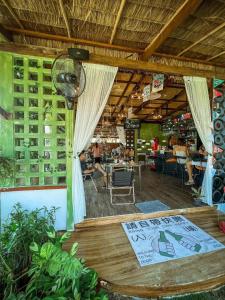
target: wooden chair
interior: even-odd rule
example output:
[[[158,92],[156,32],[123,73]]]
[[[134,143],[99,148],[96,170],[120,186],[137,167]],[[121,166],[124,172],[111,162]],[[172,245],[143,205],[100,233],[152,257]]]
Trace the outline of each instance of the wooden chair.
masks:
[[[111,181],[111,183],[109,187],[110,193],[111,204],[114,205],[119,205],[134,204],[135,202],[134,180],[134,175],[133,171],[127,170],[118,170],[112,172]],[[113,197],[121,197],[126,196],[130,196],[132,195],[133,202],[114,203],[116,202],[113,203]],[[112,192],[117,190],[119,190],[119,191],[123,190],[127,190],[129,191],[128,193],[116,194]]]

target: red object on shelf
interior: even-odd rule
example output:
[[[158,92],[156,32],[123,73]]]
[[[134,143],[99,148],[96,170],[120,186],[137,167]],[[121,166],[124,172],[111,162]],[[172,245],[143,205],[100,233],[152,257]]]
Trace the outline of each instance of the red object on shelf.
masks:
[[[222,232],[225,233],[225,221],[219,221],[219,227]]]
[[[159,139],[158,138],[154,138],[152,145],[152,149],[153,151],[157,151],[159,146]]]

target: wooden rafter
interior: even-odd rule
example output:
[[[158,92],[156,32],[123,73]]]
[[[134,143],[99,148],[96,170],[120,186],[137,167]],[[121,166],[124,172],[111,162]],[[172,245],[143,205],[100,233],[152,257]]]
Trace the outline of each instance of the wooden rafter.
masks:
[[[119,99],[116,106],[115,107],[113,113],[112,111],[112,116],[115,112],[117,107],[121,105],[120,104],[122,100],[122,99],[124,96],[129,86],[129,85],[133,78],[135,74],[136,73],[133,73],[130,78],[128,82],[127,80],[127,83],[122,93],[122,94]]]
[[[172,17],[163,27],[160,31],[146,48],[142,56],[143,61],[144,60],[148,60],[148,59],[154,52],[166,39],[170,35],[172,31],[178,27],[187,17],[197,9],[200,4],[201,4],[202,0],[185,0],[183,4],[180,6]]]
[[[143,50],[135,48],[126,47],[117,45],[112,45],[105,43],[87,40],[70,37],[66,37],[66,36],[52,34],[40,32],[29,30],[21,29],[12,27],[4,26],[8,31],[19,34],[23,34],[27,36],[49,40],[59,41],[67,43],[71,43],[83,45],[87,45],[95,47],[111,49],[134,53],[141,53],[144,51]]]
[[[114,66],[124,69],[136,70],[140,71],[141,70],[149,72],[157,72],[171,74],[175,75],[192,76],[197,76],[209,78],[215,78],[225,79],[225,68],[218,68],[212,65],[211,70],[204,70],[196,68],[191,67],[177,66],[171,66],[169,65],[143,61],[139,60],[134,60],[123,58],[106,56],[90,53],[89,63],[95,63]],[[34,45],[29,45],[9,43],[0,43],[0,50],[5,51],[28,55],[51,57],[55,57],[66,50],[64,49],[59,49],[43,47],[38,46]]]
[[[225,54],[225,51],[223,51],[218,54],[211,57],[206,60],[209,61],[210,61],[224,54]]]
[[[23,28],[24,30],[24,26],[23,25],[16,14],[13,9],[9,3],[9,1],[3,0],[1,0],[4,5],[5,7],[6,5],[6,7],[13,18],[22,30]]]
[[[188,106],[188,100],[186,103],[181,105],[176,108],[176,112],[178,112],[182,110],[186,107]],[[164,120],[175,113],[174,111],[171,112],[167,114],[167,115],[162,118],[162,122]]]
[[[63,0],[59,0],[60,9],[63,16],[64,21],[66,25],[68,37],[70,38],[71,36],[71,32],[69,24],[69,21],[67,16],[65,10],[63,2]]]
[[[181,95],[180,94],[184,92],[184,89],[182,89],[176,96],[171,99],[168,100],[163,104],[159,107],[157,108],[155,108],[154,112],[158,110],[165,110],[163,109],[167,110],[168,109],[168,105],[171,103],[175,103],[177,98]],[[188,103],[189,102],[185,101],[185,104],[182,102],[182,106],[185,105],[187,105]],[[152,114],[153,113],[149,114],[148,114],[146,118],[150,117]],[[178,109],[176,108],[175,108],[176,110]],[[174,112],[173,110],[172,114]]]
[[[111,45],[115,36],[116,32],[120,19],[122,15],[123,10],[126,3],[126,0],[121,0],[121,1],[118,13],[116,17],[116,19],[113,29],[110,40],[109,44],[110,43]]]
[[[205,35],[201,38],[197,40],[197,41],[193,43],[189,46],[184,49],[179,53],[178,52],[177,56],[181,56],[182,55],[186,52],[206,39],[210,36],[212,35],[221,29],[225,27],[225,22],[224,22],[212,30],[210,31]]]
[[[81,39],[75,38],[71,38],[64,36],[52,34],[46,34],[46,33],[29,30],[23,30],[18,28],[6,26],[4,26],[5,29],[10,32],[17,34],[21,34],[26,36],[30,36],[34,38],[39,38],[49,40],[59,41],[67,43],[72,43],[82,45],[86,45],[95,47],[99,48],[103,48],[121,51],[133,53],[138,53],[140,54],[144,52],[144,50],[139,48],[135,48],[122,46],[111,44]],[[154,55],[161,58],[172,59],[184,62],[189,62],[196,63],[209,66],[218,67],[224,68],[225,66],[221,64],[216,63],[212,63],[202,60],[192,58],[182,57],[155,52]],[[51,48],[43,47],[35,45],[31,45],[31,47],[44,48],[48,49],[47,51],[45,50],[44,52],[48,53]],[[62,49],[57,49],[58,51],[62,51]],[[33,55],[39,55],[37,54],[33,53],[35,54]],[[21,43],[20,48],[22,45]],[[54,51],[56,50],[55,48]]]
[[[139,81],[137,82],[135,82],[135,86],[134,86],[132,91],[133,91],[138,87],[136,86],[140,86],[142,83],[146,75],[147,74],[142,74],[142,75]],[[132,95],[129,95],[126,101],[127,104],[128,102],[131,98],[130,96]],[[134,113],[135,115],[135,112]]]

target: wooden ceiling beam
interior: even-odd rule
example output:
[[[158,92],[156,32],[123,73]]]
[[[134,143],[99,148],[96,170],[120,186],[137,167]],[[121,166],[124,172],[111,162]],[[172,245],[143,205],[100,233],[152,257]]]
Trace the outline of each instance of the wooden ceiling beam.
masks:
[[[170,99],[165,103],[160,106],[161,107],[155,108],[154,112],[158,110],[160,111],[161,109],[161,111],[165,109],[165,110],[168,109],[168,105],[171,103],[174,103],[176,100],[180,95],[180,94],[184,92],[184,89],[180,91],[176,96],[171,99]],[[148,115],[147,118],[151,116],[152,114],[152,113]],[[184,105],[183,103],[182,105]]]
[[[162,58],[173,59],[178,61],[187,62],[193,63],[206,65],[211,66],[212,64],[213,63],[207,62],[208,61],[198,59],[185,57],[181,57],[170,54],[160,53],[155,51],[153,55]],[[213,64],[215,66],[224,68],[225,66],[225,65],[220,64],[216,63]]]
[[[225,26],[225,22],[223,22],[223,23],[216,27],[201,38],[197,40],[197,41],[193,43],[189,46],[184,49],[179,53],[178,52],[177,56],[181,56],[182,55],[186,52],[191,49],[195,46],[197,45],[212,35],[221,29],[223,29]]]
[[[13,37],[11,33],[12,32],[7,31],[0,23],[0,33],[4,38],[6,41],[11,42],[13,41]]]
[[[67,43],[73,43],[75,44],[91,46],[99,48],[103,48],[121,51],[133,53],[138,53],[140,54],[144,52],[144,50],[139,48],[126,47],[122,46],[93,41],[81,39],[65,37],[60,35],[50,34],[29,30],[23,30],[16,28],[7,26],[3,26],[6,30],[15,34],[19,34],[36,38],[59,41]],[[154,56],[160,57],[162,58],[173,59],[184,62],[189,62],[218,67],[224,68],[225,66],[221,64],[215,63],[213,64],[209,62],[202,60],[195,59],[185,57],[181,57],[173,55],[167,55],[169,54],[154,52]],[[39,49],[44,48],[51,49],[51,48],[36,46],[38,45],[29,45],[32,46],[39,47]],[[62,51],[62,49],[57,49],[57,51]],[[35,53],[34,53],[34,55],[40,55]],[[46,51],[47,52],[50,50]]]
[[[12,17],[14,19],[21,29],[24,29],[24,27],[20,20],[19,19],[17,15],[14,11],[10,4],[9,5],[9,1],[3,0],[1,0],[3,4],[8,10]]]
[[[217,68],[216,66],[212,66],[211,70],[204,70],[191,67],[177,66],[171,66],[169,65],[143,61],[139,60],[134,60],[123,58],[107,56],[99,55],[90,53],[89,63],[95,63],[114,66],[125,69],[130,69],[136,71],[142,71],[157,72],[175,75],[190,76],[197,76],[209,78],[215,78],[225,79],[225,68]],[[15,43],[0,43],[0,50],[10,52],[28,55],[50,57],[54,58],[58,55],[66,51],[65,49],[61,49],[42,47],[34,45],[27,45]]]
[[[134,53],[141,53],[144,51],[143,50],[135,48],[127,47],[116,45],[112,45],[105,43],[87,40],[71,37],[67,37],[65,36],[52,34],[40,32],[29,30],[16,28],[12,27],[4,26],[8,31],[18,34],[23,34],[31,37],[45,39],[50,40],[59,41],[67,43],[72,43],[76,44],[85,45],[96,47],[111,49],[127,52]]]
[[[192,76],[196,76],[210,78],[216,77],[221,79],[225,79],[225,69],[214,67],[210,70],[204,70],[196,68],[180,66],[171,66],[169,65],[143,61],[139,60],[138,61],[127,59],[115,57],[111,57],[94,54],[90,54],[90,62],[109,65],[115,66],[123,68],[129,68],[135,70],[152,71],[150,72],[166,73],[175,75]]]
[[[224,54],[225,54],[225,51],[223,51],[218,54],[211,57],[206,60],[209,61],[210,61]]]
[[[130,80],[131,82],[133,78],[135,74],[136,73],[133,73],[130,78],[130,79],[127,83],[127,84],[122,93],[117,103],[116,108],[115,106],[113,113],[112,111],[112,115],[115,113],[117,106],[120,106],[120,104],[122,100],[122,99],[124,96],[129,86],[130,82]],[[120,110],[121,112],[121,109]]]
[[[112,44],[113,42],[114,36],[115,38],[116,31],[119,24],[119,22],[121,18],[124,7],[126,3],[126,0],[121,0],[121,1],[118,13],[116,17],[116,19],[113,29],[110,39],[110,42],[108,43]]]
[[[71,32],[69,24],[69,21],[67,16],[65,10],[63,2],[63,0],[59,0],[59,4],[60,8],[64,21],[66,25],[67,30],[68,38],[71,38]]]
[[[188,106],[188,100],[187,103],[181,105],[176,108],[177,113],[178,112],[182,110],[186,107]],[[164,120],[175,113],[174,111],[173,111],[169,113],[161,120],[163,121]]]
[[[172,32],[174,30],[192,13],[197,9],[202,2],[202,0],[185,0],[181,6],[177,9],[175,13],[169,21],[164,25],[160,31],[153,39],[150,44],[146,47],[142,57],[143,60],[148,60],[148,59],[154,52],[169,36]]]

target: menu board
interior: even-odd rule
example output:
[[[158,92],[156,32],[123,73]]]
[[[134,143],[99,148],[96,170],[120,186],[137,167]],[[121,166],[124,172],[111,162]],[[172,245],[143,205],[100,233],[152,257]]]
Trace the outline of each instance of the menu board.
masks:
[[[122,223],[123,228],[129,240],[137,258],[141,266],[145,266],[168,261],[205,253],[225,248],[223,244],[219,242],[183,216],[179,215],[171,216]]]

